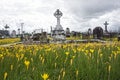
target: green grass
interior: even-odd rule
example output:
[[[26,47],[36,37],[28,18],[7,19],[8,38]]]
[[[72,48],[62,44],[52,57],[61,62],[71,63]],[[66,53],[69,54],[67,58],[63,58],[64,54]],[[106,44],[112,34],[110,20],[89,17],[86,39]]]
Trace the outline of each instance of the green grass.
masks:
[[[41,76],[42,74],[46,73],[49,75],[48,79],[51,80],[119,80],[120,78],[120,46],[115,44],[110,45],[108,44],[105,45],[93,43],[94,44],[80,44],[76,45],[72,44],[64,44],[58,45],[54,44],[42,45],[22,46],[24,45],[9,47],[0,47],[0,80],[4,80],[4,76],[5,72],[7,72],[7,76],[5,80],[43,80]],[[27,69],[25,64],[24,63],[25,60],[30,61],[30,64],[28,70]],[[66,56],[66,52],[69,52],[68,56],[67,54]],[[13,65],[13,69],[11,69],[11,65]]]

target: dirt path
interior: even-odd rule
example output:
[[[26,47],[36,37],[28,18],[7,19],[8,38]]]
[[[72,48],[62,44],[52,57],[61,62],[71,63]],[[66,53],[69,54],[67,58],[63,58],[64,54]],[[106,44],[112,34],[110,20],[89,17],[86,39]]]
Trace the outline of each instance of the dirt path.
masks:
[[[14,43],[13,43],[1,45],[0,46],[4,47],[14,45],[23,43],[21,42],[16,42]]]

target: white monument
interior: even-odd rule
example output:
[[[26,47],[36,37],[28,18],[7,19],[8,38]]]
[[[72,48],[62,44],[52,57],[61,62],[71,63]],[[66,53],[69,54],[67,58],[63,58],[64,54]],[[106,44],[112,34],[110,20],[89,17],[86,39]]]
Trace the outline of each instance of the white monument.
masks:
[[[63,28],[60,23],[60,18],[61,18],[63,14],[58,8],[55,13],[54,14],[54,15],[57,19],[57,24],[54,30],[51,31],[53,39],[56,41],[66,40],[65,39],[65,30],[64,32]]]

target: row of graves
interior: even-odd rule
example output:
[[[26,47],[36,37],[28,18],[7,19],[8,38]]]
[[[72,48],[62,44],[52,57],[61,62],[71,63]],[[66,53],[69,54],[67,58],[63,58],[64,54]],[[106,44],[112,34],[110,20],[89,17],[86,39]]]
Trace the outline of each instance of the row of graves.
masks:
[[[107,27],[109,24],[106,20],[104,24],[105,26],[105,30],[101,29],[103,28],[99,26],[94,28],[93,31],[90,29],[87,30],[89,31],[85,34],[77,32],[72,32],[71,34],[69,28],[66,29],[66,32],[64,31],[60,23],[60,18],[61,18],[63,14],[58,8],[55,13],[54,14],[54,15],[57,19],[57,24],[54,30],[51,30],[52,37],[51,35],[52,39],[53,37],[54,42],[57,41],[66,41],[66,37],[70,37],[72,33],[73,36],[80,36],[78,37],[82,36],[83,41],[82,39],[83,42],[85,38],[88,39],[89,39],[93,38],[94,40],[92,41],[100,40],[104,40],[104,38],[110,38],[110,39],[116,36],[117,34],[117,32],[109,32],[107,29]],[[119,36],[118,39],[119,40],[120,40]],[[94,37],[91,37],[92,36]]]
[[[18,37],[19,34],[18,33],[17,35],[15,30],[12,30],[11,34],[10,31],[7,29],[10,28],[7,24],[4,26],[5,29],[0,30],[0,39],[9,38],[14,38]]]
[[[81,34],[81,38],[82,40],[80,41],[85,42],[96,42],[100,41],[101,42],[105,42],[105,40],[109,40],[107,39],[112,40],[112,38],[118,38],[118,41],[120,41],[120,34],[117,33],[119,32],[111,32],[107,30],[107,25],[109,25],[109,24],[106,20],[104,24],[105,26],[105,31],[102,27],[98,26],[93,29],[93,30],[89,28],[87,32],[83,33],[76,33],[76,35],[80,36]]]
[[[49,40],[47,32],[46,32],[42,30],[41,31],[40,33],[36,33],[32,34],[32,37],[28,39],[27,40],[27,36],[25,40],[25,41],[29,41],[31,38],[32,42],[36,42],[38,41],[40,43],[57,43],[55,42],[60,43],[64,43],[79,42],[88,42],[92,41],[90,42],[95,42],[99,40],[100,41],[101,39],[102,41],[104,37],[107,38],[111,38],[116,36],[118,34],[114,32],[109,32],[107,29],[107,24],[108,26],[107,20],[104,24],[105,26],[105,30],[101,29],[103,28],[99,26],[94,28],[93,31],[89,28],[88,31],[89,32],[83,33],[72,31],[71,34],[69,28],[66,28],[66,31],[65,31],[60,23],[60,19],[63,15],[63,13],[58,9],[57,9],[54,14],[54,16],[55,16],[57,20],[57,24],[54,29],[51,27],[51,32],[50,36],[52,39],[53,40]],[[66,40],[66,37],[70,37],[71,35],[77,37],[82,37],[78,40]]]
[[[47,32],[42,29],[35,29],[32,34],[21,34],[21,37],[20,38],[23,44],[36,44],[45,43],[49,43],[49,40],[47,36],[48,35]]]
[[[58,43],[63,43],[67,42],[67,43],[82,42],[86,42],[84,43],[89,42],[97,42],[101,40],[102,41],[104,41],[104,38],[110,39],[116,37],[117,33],[118,32],[107,32],[101,28],[103,27],[95,27],[93,30],[89,29],[88,28],[88,32],[84,33],[74,31],[70,32],[69,28],[66,28],[66,31],[63,30],[63,28],[58,28],[60,29],[56,28],[52,30],[51,28],[51,33],[49,34],[45,31],[42,29],[37,29],[33,31],[35,32],[31,35],[24,35],[24,41],[28,41],[24,43],[29,43],[27,42],[32,43],[51,43],[52,40],[53,43],[60,42]],[[68,37],[72,37],[76,38],[74,37],[79,37],[79,40],[72,40],[70,41],[65,39]],[[48,37],[49,35],[52,39],[51,41]]]
[[[57,24],[56,27],[53,30],[51,26],[51,36],[54,39],[52,40],[53,42],[57,42],[57,41],[62,42],[65,41],[66,37],[65,37],[65,31],[63,30],[63,27],[61,26],[61,24],[60,24],[60,19],[62,17],[63,13],[58,9],[55,12],[54,15],[57,18]],[[49,43],[49,38],[48,38],[48,35],[47,32],[44,32],[43,30],[38,30],[42,32],[37,32],[37,33],[35,33],[35,30],[30,39],[32,40],[32,43],[37,43],[38,42],[38,43]],[[21,40],[25,40],[24,42],[26,43],[27,41],[29,41],[29,39],[28,40],[27,39],[26,40],[24,39],[24,37],[21,37]],[[27,37],[26,37],[27,38]]]
[[[97,27],[93,29],[93,34],[94,38],[100,39],[107,38],[111,38],[109,39],[116,37],[118,37],[118,32],[111,32],[107,30],[107,25],[109,25],[109,24],[106,20],[104,24],[105,26],[105,30],[102,29],[102,27]]]
[[[0,39],[9,38],[16,38],[17,37],[16,32],[14,29],[10,35],[10,31],[6,30],[0,30]]]
[[[65,31],[60,23],[60,18],[62,17],[63,13],[58,9],[57,9],[54,14],[55,18],[57,19],[57,23],[55,27],[53,27],[55,28],[51,27],[51,33],[50,34],[45,31],[42,29],[40,29],[34,30],[32,36],[31,34],[31,38],[28,38],[28,36],[24,35],[21,36],[21,41],[26,44],[33,43],[64,43],[66,41],[66,37],[70,37],[71,36],[70,29],[68,28],[66,28],[66,31]],[[53,39],[49,39],[48,35],[49,36],[51,36],[49,37]]]
[[[88,28],[88,32],[86,33],[82,33],[82,39],[90,39],[88,38],[97,39],[95,40],[100,39],[98,40],[110,39],[111,40],[113,38],[117,37],[119,41],[120,39],[117,32],[110,32],[106,30],[103,30],[103,28],[99,26],[97,27],[95,27],[92,32],[92,29],[90,32]]]

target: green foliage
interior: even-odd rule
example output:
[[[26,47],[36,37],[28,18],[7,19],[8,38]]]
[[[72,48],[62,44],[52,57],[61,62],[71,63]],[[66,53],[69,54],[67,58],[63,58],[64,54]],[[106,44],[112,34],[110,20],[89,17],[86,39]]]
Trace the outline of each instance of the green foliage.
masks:
[[[110,44],[99,44],[95,43],[91,44],[90,43],[86,44],[57,44],[35,45],[28,46],[20,45],[15,46],[11,47],[0,47],[0,80],[43,80],[42,77],[43,79],[42,75],[46,73],[49,80],[119,80],[120,78],[120,71],[119,73],[120,67],[120,46],[118,43]],[[25,61],[27,61],[31,63],[29,64],[25,63]],[[4,74],[7,73],[7,75]],[[28,70],[27,68],[28,65]]]

